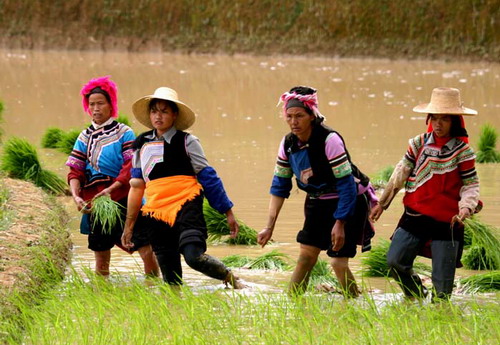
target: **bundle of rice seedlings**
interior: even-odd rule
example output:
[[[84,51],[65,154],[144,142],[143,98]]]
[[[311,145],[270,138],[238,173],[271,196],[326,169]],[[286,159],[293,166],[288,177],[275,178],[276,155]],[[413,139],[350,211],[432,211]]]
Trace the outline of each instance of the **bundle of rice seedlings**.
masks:
[[[117,202],[113,200],[108,196],[104,195],[94,199],[92,202],[91,213],[93,221],[93,227],[95,227],[100,223],[102,230],[102,234],[111,234],[112,230],[119,221],[123,227],[123,222],[121,216],[121,211],[124,207]]]
[[[474,275],[460,280],[459,283],[462,287],[461,290],[466,293],[487,292],[492,291],[496,291],[500,290],[500,271],[494,271],[486,273]]]
[[[478,150],[476,153],[476,161],[479,163],[500,163],[500,153],[496,149],[496,143],[498,135],[496,129],[490,124],[485,124],[481,127],[480,134],[478,145]]]
[[[226,266],[240,268],[252,261],[250,257],[237,254],[233,255],[230,255],[223,258],[221,260]]]
[[[62,152],[67,154],[71,154],[74,145],[81,131],[73,129],[68,132],[64,133],[63,134],[60,140],[57,144],[57,149]]]
[[[244,268],[255,269],[277,270],[281,271],[284,270],[288,270],[291,268],[289,256],[276,250],[271,250],[273,251],[267,253],[252,260],[243,266]]]
[[[13,137],[5,143],[2,159],[1,168],[11,177],[32,182],[37,186],[42,188],[46,191],[57,195],[62,194],[66,191],[66,182],[53,172],[42,169],[38,156],[36,148],[24,139]]]
[[[371,250],[361,260],[363,268],[363,275],[370,277],[385,277],[389,276],[389,268],[387,262],[387,253],[389,249],[390,245],[390,241],[383,239],[381,239],[377,244],[373,246]],[[425,275],[429,275],[432,269],[428,265],[419,262],[415,262],[413,268],[415,272]]]
[[[43,148],[57,148],[58,144],[61,140],[64,134],[64,133],[61,129],[54,127],[49,127],[46,131],[43,137],[42,136],[41,144]]]
[[[384,168],[375,174],[370,180],[375,189],[381,188],[384,188],[389,180],[394,170],[394,166],[390,165]]]
[[[121,113],[119,113],[119,115],[116,120],[117,122],[122,123],[128,126],[129,127],[131,127],[131,124],[128,118],[125,114]]]
[[[472,235],[472,243],[469,249],[465,253],[462,259],[462,262],[466,268],[478,270],[483,269],[495,270],[500,268],[500,250],[499,229],[493,226],[485,224],[476,217],[471,217],[464,221],[466,232],[469,231]]]
[[[234,244],[253,245],[257,244],[257,233],[256,231],[239,220],[237,220],[239,225],[239,234],[235,239],[227,238],[230,234],[229,225],[228,227],[226,216],[220,213],[211,207],[205,198],[203,206],[203,211],[207,227],[209,242],[219,242],[223,241],[229,244]]]

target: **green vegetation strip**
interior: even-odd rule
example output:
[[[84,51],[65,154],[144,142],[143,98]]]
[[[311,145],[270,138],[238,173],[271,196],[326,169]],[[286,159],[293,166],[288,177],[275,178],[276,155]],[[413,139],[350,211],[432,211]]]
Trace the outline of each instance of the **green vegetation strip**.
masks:
[[[18,320],[23,326],[23,332],[14,324],[6,322],[0,324],[0,332],[7,335],[5,344],[88,344],[97,345],[130,344],[290,344],[466,344],[495,344],[500,336],[499,322],[500,305],[493,300],[481,303],[470,301],[455,304],[423,305],[399,301],[390,302],[380,305],[368,296],[345,302],[341,296],[328,294],[307,294],[301,297],[290,298],[285,294],[240,294],[231,290],[219,290],[195,293],[185,286],[177,291],[165,285],[150,287],[139,281],[121,281],[107,282],[94,277],[87,281],[74,274],[57,290],[46,294],[45,302],[36,307],[25,306],[20,300],[17,308],[23,311]]]

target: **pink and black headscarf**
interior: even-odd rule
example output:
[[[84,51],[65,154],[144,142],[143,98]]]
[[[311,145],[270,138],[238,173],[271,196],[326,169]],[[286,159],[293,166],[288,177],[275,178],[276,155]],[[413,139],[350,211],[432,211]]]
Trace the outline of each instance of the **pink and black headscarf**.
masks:
[[[313,88],[305,86],[297,86],[288,91],[281,95],[278,105],[283,103],[283,115],[286,119],[286,109],[293,107],[301,107],[313,114],[321,123],[325,118],[320,112],[318,108],[317,90]]]
[[[106,76],[92,79],[86,84],[85,84],[81,90],[82,100],[84,110],[91,115],[89,112],[89,97],[91,94],[98,93],[103,94],[111,105],[111,117],[115,119],[118,115],[117,98],[117,87],[115,83],[109,78],[111,76]]]

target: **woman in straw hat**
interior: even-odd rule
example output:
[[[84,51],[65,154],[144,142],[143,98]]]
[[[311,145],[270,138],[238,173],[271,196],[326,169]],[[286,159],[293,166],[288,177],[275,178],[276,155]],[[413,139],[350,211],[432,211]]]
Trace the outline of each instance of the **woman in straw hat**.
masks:
[[[117,104],[117,86],[108,76],[93,79],[83,86],[81,92],[84,111],[92,117],[92,122],[90,126],[81,132],[68,159],[66,164],[70,169],[68,176],[68,180],[73,198],[79,211],[84,212],[81,223],[81,232],[88,234],[88,246],[95,254],[96,273],[105,276],[109,275],[109,269],[111,254],[111,248],[116,245],[129,252],[138,250],[144,263],[145,275],[159,275],[159,270],[147,236],[141,232],[137,232],[134,239],[136,245],[127,249],[121,246],[122,225],[125,219],[125,211],[121,215],[121,219],[112,230],[110,234],[103,232],[99,222],[93,222],[88,212],[88,204],[94,199],[101,196],[109,196],[126,207],[129,184],[132,153],[132,146],[135,136],[132,130],[127,126],[115,120],[118,115]]]
[[[133,112],[138,121],[152,130],[139,135],[134,145],[135,150],[132,170],[131,189],[129,194],[127,216],[122,242],[125,247],[133,247],[132,236],[134,226],[148,229],[151,236],[151,242],[163,276],[164,281],[172,285],[182,284],[181,252],[190,267],[236,288],[242,288],[241,284],[229,269],[217,259],[205,254],[207,233],[203,210],[203,198],[206,197],[212,207],[227,216],[231,237],[237,237],[239,228],[232,210],[233,204],[227,196],[222,183],[216,172],[208,163],[198,138],[185,132],[195,122],[195,114],[188,106],[179,100],[175,90],[165,87],[160,87],[152,94],[139,99],[132,105]],[[141,207],[141,202],[144,195],[147,202]]]
[[[479,189],[479,182],[475,167],[475,154],[469,145],[463,115],[474,116],[477,112],[462,105],[459,89],[441,87],[433,89],[430,102],[414,107],[414,112],[427,114],[428,132],[409,140],[409,147],[404,157],[397,165],[378,204],[372,211],[370,216],[373,221],[378,220],[384,210],[388,208],[395,195],[401,188],[405,187],[405,194],[403,200],[404,212],[393,235],[387,259],[391,274],[399,283],[405,295],[410,298],[423,298],[428,294],[420,279],[412,269],[414,259],[418,254],[432,257],[433,300],[448,299],[452,293],[455,271],[460,264],[464,233],[462,221],[473,213],[478,205]]]
[[[358,244],[362,245],[362,251],[369,250],[374,231],[368,219],[368,211],[375,194],[367,178],[351,163],[349,155],[340,134],[324,125],[324,118],[318,109],[317,93],[315,89],[304,86],[297,86],[284,93],[279,100],[283,103],[283,116],[292,131],[282,139],[270,191],[271,195],[267,225],[258,235],[258,242],[263,246],[271,239],[277,219],[285,199],[289,197],[292,186],[292,177],[295,175],[298,188],[306,192],[304,226],[297,236],[297,240],[300,244],[299,258],[291,278],[288,289],[289,293],[302,293],[307,287],[310,274],[322,250],[326,250],[328,256],[332,258],[331,264],[346,297],[356,297],[359,293],[355,279],[348,265],[349,258],[355,257]]]

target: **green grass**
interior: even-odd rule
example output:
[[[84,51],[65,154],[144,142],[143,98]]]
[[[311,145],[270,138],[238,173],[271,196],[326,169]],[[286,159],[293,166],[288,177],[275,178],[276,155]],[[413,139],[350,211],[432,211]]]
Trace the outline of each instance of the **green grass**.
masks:
[[[464,253],[462,258],[462,262],[466,268],[471,269],[479,270],[483,269],[494,270],[500,269],[500,230],[493,226],[481,222],[477,216],[475,216],[465,220],[465,234],[469,233],[472,238],[470,246]]]
[[[119,115],[116,120],[117,122],[122,123],[128,126],[129,127],[131,127],[131,125],[130,121],[127,116],[128,115],[122,114],[124,113],[119,113]]]
[[[64,132],[60,140],[57,144],[57,149],[62,152],[68,154],[70,154],[78,137],[81,132],[80,130],[73,129],[67,132]]]
[[[64,133],[61,129],[54,127],[49,127],[44,134],[41,141],[41,146],[44,148],[58,148],[58,143],[62,140]]]
[[[155,287],[149,287],[138,281],[120,281],[107,282],[94,276],[88,281],[73,273],[59,289],[46,293],[44,302],[35,307],[24,304],[23,300],[17,300],[17,306],[21,311],[17,323],[6,321],[0,323],[0,334],[5,335],[5,344],[79,344],[83,345],[156,344],[320,344],[495,344],[500,336],[499,322],[500,305],[493,300],[481,303],[470,301],[457,304],[426,305],[398,302],[377,303],[368,296],[346,302],[341,296],[329,294],[308,294],[290,299],[286,294],[267,294],[256,292],[243,294],[227,290],[203,291],[196,293],[185,286],[176,291],[163,284]]]
[[[374,176],[370,178],[370,180],[375,189],[376,188],[384,188],[387,183],[389,180],[394,170],[394,166],[390,165],[389,165],[377,172]]]
[[[491,272],[474,275],[460,280],[459,283],[462,287],[461,286],[461,290],[467,293],[489,292],[494,291],[500,291],[500,271],[493,271]]]
[[[363,275],[369,277],[389,277],[389,268],[387,262],[387,253],[389,249],[391,242],[384,239],[380,239],[375,246],[374,244],[370,251],[366,253],[364,257],[361,258],[361,261],[363,269]],[[428,265],[419,262],[415,262],[413,268],[417,273],[425,275],[430,276],[431,269]]]
[[[492,125],[487,123],[482,126],[480,130],[480,136],[478,142],[478,150],[476,153],[476,161],[479,163],[500,163],[500,153],[496,149],[496,145],[498,134],[496,128]]]
[[[241,220],[237,220],[239,225],[239,234],[235,239],[229,238],[230,232],[226,216],[220,213],[211,207],[206,199],[204,199],[203,210],[208,232],[208,241],[212,243],[215,242],[224,242],[230,244],[253,245],[257,244],[257,232],[253,229],[245,224]]]
[[[4,230],[9,223],[9,221],[11,213],[6,207],[10,194],[3,181],[0,181],[0,231]],[[1,266],[0,269],[1,271]]]
[[[3,149],[1,165],[0,166],[3,171],[7,173],[10,177],[33,182],[37,186],[53,194],[59,195],[64,194],[67,188],[66,182],[53,172],[43,169],[40,162],[36,148],[26,140],[21,138],[13,137],[6,142]]]

